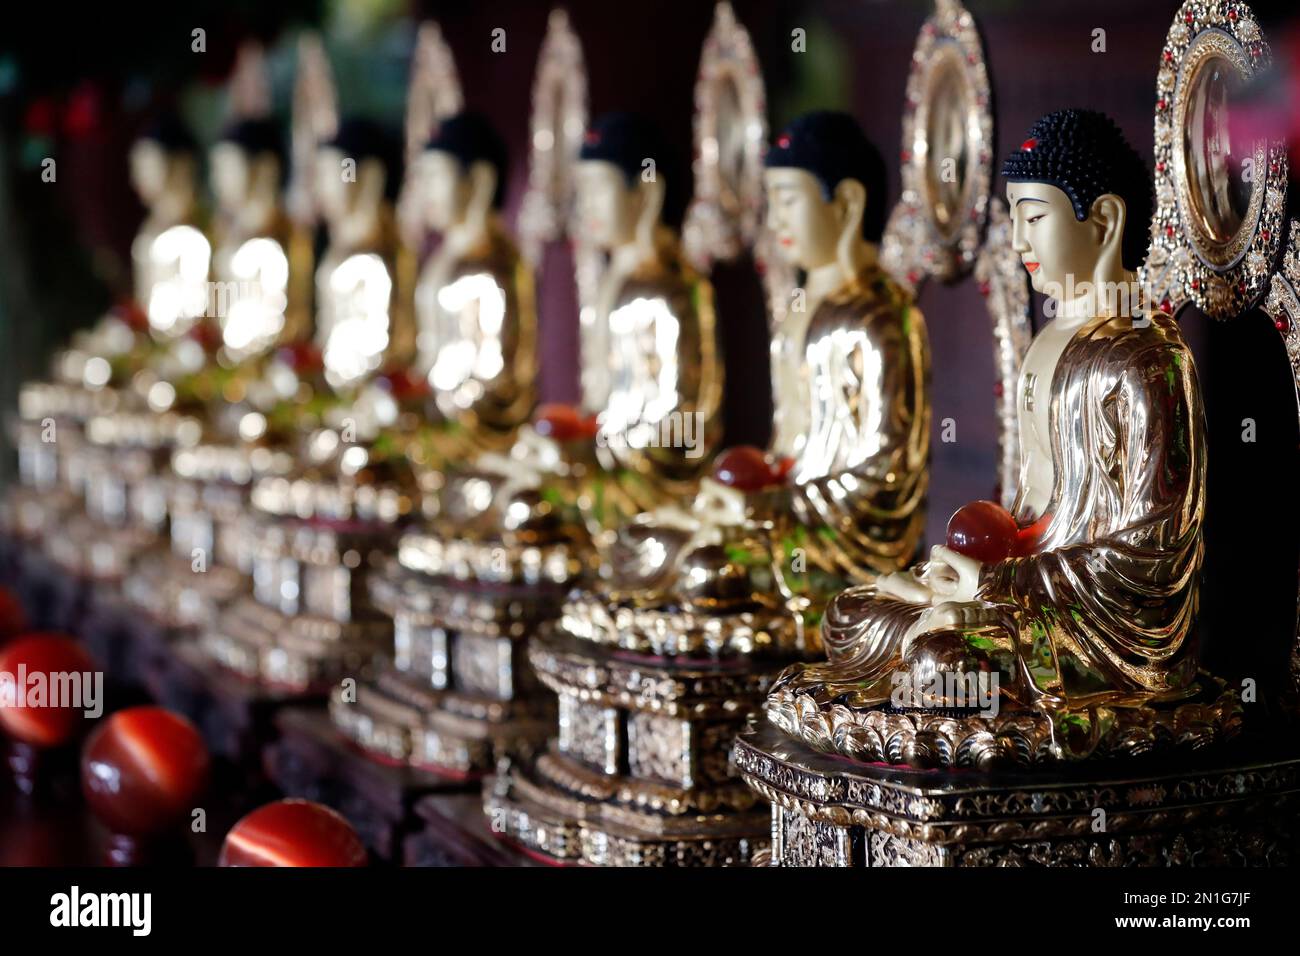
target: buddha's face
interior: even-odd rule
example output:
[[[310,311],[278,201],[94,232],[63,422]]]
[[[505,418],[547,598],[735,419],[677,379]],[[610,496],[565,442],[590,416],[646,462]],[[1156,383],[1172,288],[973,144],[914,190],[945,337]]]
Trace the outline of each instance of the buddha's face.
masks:
[[[431,230],[443,232],[464,220],[469,202],[471,189],[469,179],[459,160],[445,151],[431,149],[423,152],[416,162],[415,174],[424,220]]]
[[[638,217],[640,213],[640,198],[636,188],[628,186],[624,173],[612,163],[602,160],[585,160],[578,163],[575,172],[575,185],[579,227],[584,238],[599,249],[609,250],[633,242]]]
[[[1030,274],[1032,287],[1038,292],[1050,295],[1092,280],[1102,253],[1103,229],[1090,219],[1078,220],[1067,196],[1060,188],[1044,183],[1025,182],[1007,184],[1007,196],[1013,219],[1013,248]]]
[[[209,160],[212,191],[218,206],[227,213],[237,213],[246,200],[250,191],[251,179],[250,165],[246,152],[239,146],[230,142],[220,142],[210,151]]]
[[[151,139],[143,139],[136,142],[132,147],[129,158],[129,166],[132,185],[142,201],[147,205],[151,205],[162,195],[166,188],[169,170],[169,163],[167,155],[161,145]]]
[[[775,239],[781,254],[789,264],[807,271],[835,261],[838,241],[844,226],[834,201],[825,199],[819,182],[809,171],[793,168],[771,168],[764,171],[767,206],[767,224]]]

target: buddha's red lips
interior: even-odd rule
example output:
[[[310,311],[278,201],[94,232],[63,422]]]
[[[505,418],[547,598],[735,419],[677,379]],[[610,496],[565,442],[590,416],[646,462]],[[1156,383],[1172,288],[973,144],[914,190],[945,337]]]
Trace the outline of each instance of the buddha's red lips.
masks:
[[[1034,273],[1039,268],[1040,264],[1037,262],[1025,262],[1024,264],[1029,273]]]

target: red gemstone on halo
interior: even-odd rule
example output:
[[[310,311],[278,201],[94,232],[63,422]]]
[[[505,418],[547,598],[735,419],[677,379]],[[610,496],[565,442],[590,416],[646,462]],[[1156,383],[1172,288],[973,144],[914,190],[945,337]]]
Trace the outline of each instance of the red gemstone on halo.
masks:
[[[338,813],[317,803],[299,799],[286,799],[267,804],[246,815],[227,833],[219,858],[220,867],[361,867],[367,863],[366,850],[353,827]]]
[[[1166,168],[1166,164],[1162,161],[1156,163],[1156,167],[1157,172],[1164,172]]]
[[[1037,139],[1032,137],[1024,140],[1020,147],[1022,151],[1031,151],[1037,146]]]
[[[97,669],[92,657],[79,642],[65,635],[49,633],[25,634],[7,644],[0,654],[0,673],[13,678],[14,705],[0,705],[0,729],[15,739],[35,747],[56,747],[66,743],[76,734],[84,719],[84,707],[51,706],[56,703],[49,695],[54,688],[69,683],[62,675],[92,675]],[[31,696],[36,687],[32,680],[40,674],[44,677],[45,693],[39,697]],[[25,673],[28,679],[22,684],[17,683],[19,673]]]
[[[1230,9],[1228,12],[1228,18],[1233,21],[1238,20],[1238,12],[1234,9]]]
[[[1010,555],[1017,539],[1018,527],[1012,515],[998,503],[982,500],[969,503],[954,513],[947,526],[947,545],[953,550],[984,563],[993,563],[1003,560]]]
[[[1172,304],[1168,298],[1164,298],[1160,303],[1159,307],[1161,311],[1167,314],[1172,314]]]
[[[1192,279],[1190,285],[1193,291],[1199,290],[1200,286],[1200,279]]]
[[[210,767],[209,752],[197,729],[185,717],[160,707],[144,706],[118,711],[101,724],[89,739],[82,757],[82,788],[88,804],[99,819],[114,833],[135,836],[155,836],[175,827],[187,817],[207,786]]]
[[[1277,318],[1274,322],[1275,326],[1279,332],[1286,333],[1289,328],[1289,321],[1285,316]]]
[[[1190,24],[1194,21],[1194,16],[1191,12],[1187,12],[1184,17],[1185,23]]]
[[[1175,234],[1175,228],[1171,225],[1166,227],[1166,237],[1172,238]]]
[[[1163,53],[1163,60],[1166,62],[1171,62],[1173,59],[1173,53],[1169,50],[1164,50]]]

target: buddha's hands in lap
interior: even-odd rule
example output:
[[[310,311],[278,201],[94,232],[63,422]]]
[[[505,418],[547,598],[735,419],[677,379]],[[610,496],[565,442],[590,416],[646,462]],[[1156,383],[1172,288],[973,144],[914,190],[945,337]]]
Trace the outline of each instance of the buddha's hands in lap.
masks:
[[[934,606],[951,603],[974,602],[978,591],[981,563],[944,546],[933,546],[929,562],[914,569],[886,574],[878,578],[875,587],[880,595],[915,604],[928,604]]]

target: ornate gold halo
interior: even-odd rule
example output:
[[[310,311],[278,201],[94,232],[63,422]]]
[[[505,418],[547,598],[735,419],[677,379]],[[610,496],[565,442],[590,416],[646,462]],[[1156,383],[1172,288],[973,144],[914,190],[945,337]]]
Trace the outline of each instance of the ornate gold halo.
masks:
[[[312,170],[318,145],[335,134],[338,123],[337,94],[332,70],[320,36],[312,31],[300,37],[292,103],[290,183],[286,197],[286,210],[299,225],[312,225],[316,219],[315,201],[312,192]]]
[[[1249,158],[1252,164],[1251,194],[1241,222],[1229,236],[1218,236],[1201,206],[1201,189],[1188,165],[1187,142],[1201,76],[1211,63],[1228,62],[1245,81],[1269,64],[1269,48],[1249,7],[1243,3],[1186,0],[1175,16],[1162,51],[1158,74],[1154,123],[1156,206],[1152,226],[1152,245],[1142,272],[1143,284],[1174,313],[1189,299],[1214,319],[1228,319],[1241,313],[1262,296],[1281,243],[1287,172],[1286,146],[1282,141],[1256,142]]]
[[[928,275],[949,282],[967,273],[975,264],[987,215],[990,195],[994,133],[992,94],[979,32],[972,15],[956,0],[936,0],[936,11],[922,26],[912,58],[902,120],[903,130],[901,154],[902,198],[892,213],[882,241],[882,261],[891,273],[914,288]],[[960,126],[960,156],[940,156],[934,123],[946,117]],[[944,162],[956,163],[951,171],[965,170],[957,184],[956,197],[943,198],[943,183],[948,182]],[[954,92],[959,98],[954,116],[949,105]]]
[[[412,58],[404,130],[405,175],[397,204],[397,217],[407,241],[418,249],[423,235],[412,173],[416,160],[437,124],[443,119],[463,109],[463,95],[453,55],[436,22],[426,21],[420,25]]]
[[[695,267],[706,273],[714,260],[731,260],[758,239],[763,207],[762,163],[766,148],[767,127],[765,91],[761,72],[748,31],[737,20],[729,2],[719,2],[703,50],[695,89],[694,142],[694,194],[683,228],[683,252]]]
[[[1298,412],[1300,412],[1300,222],[1291,220],[1289,236],[1280,271],[1272,275],[1269,292],[1263,307],[1270,316],[1283,339],[1295,384]],[[1292,691],[1300,695],[1300,607],[1298,607],[1296,628],[1289,657],[1289,678]]]
[[[556,9],[550,14],[546,34],[540,50],[532,94],[532,112],[530,124],[529,182],[518,219],[518,233],[522,252],[534,264],[540,262],[543,246],[572,232],[570,221],[573,202],[573,170],[588,120],[587,77],[581,45],[564,10]]]

